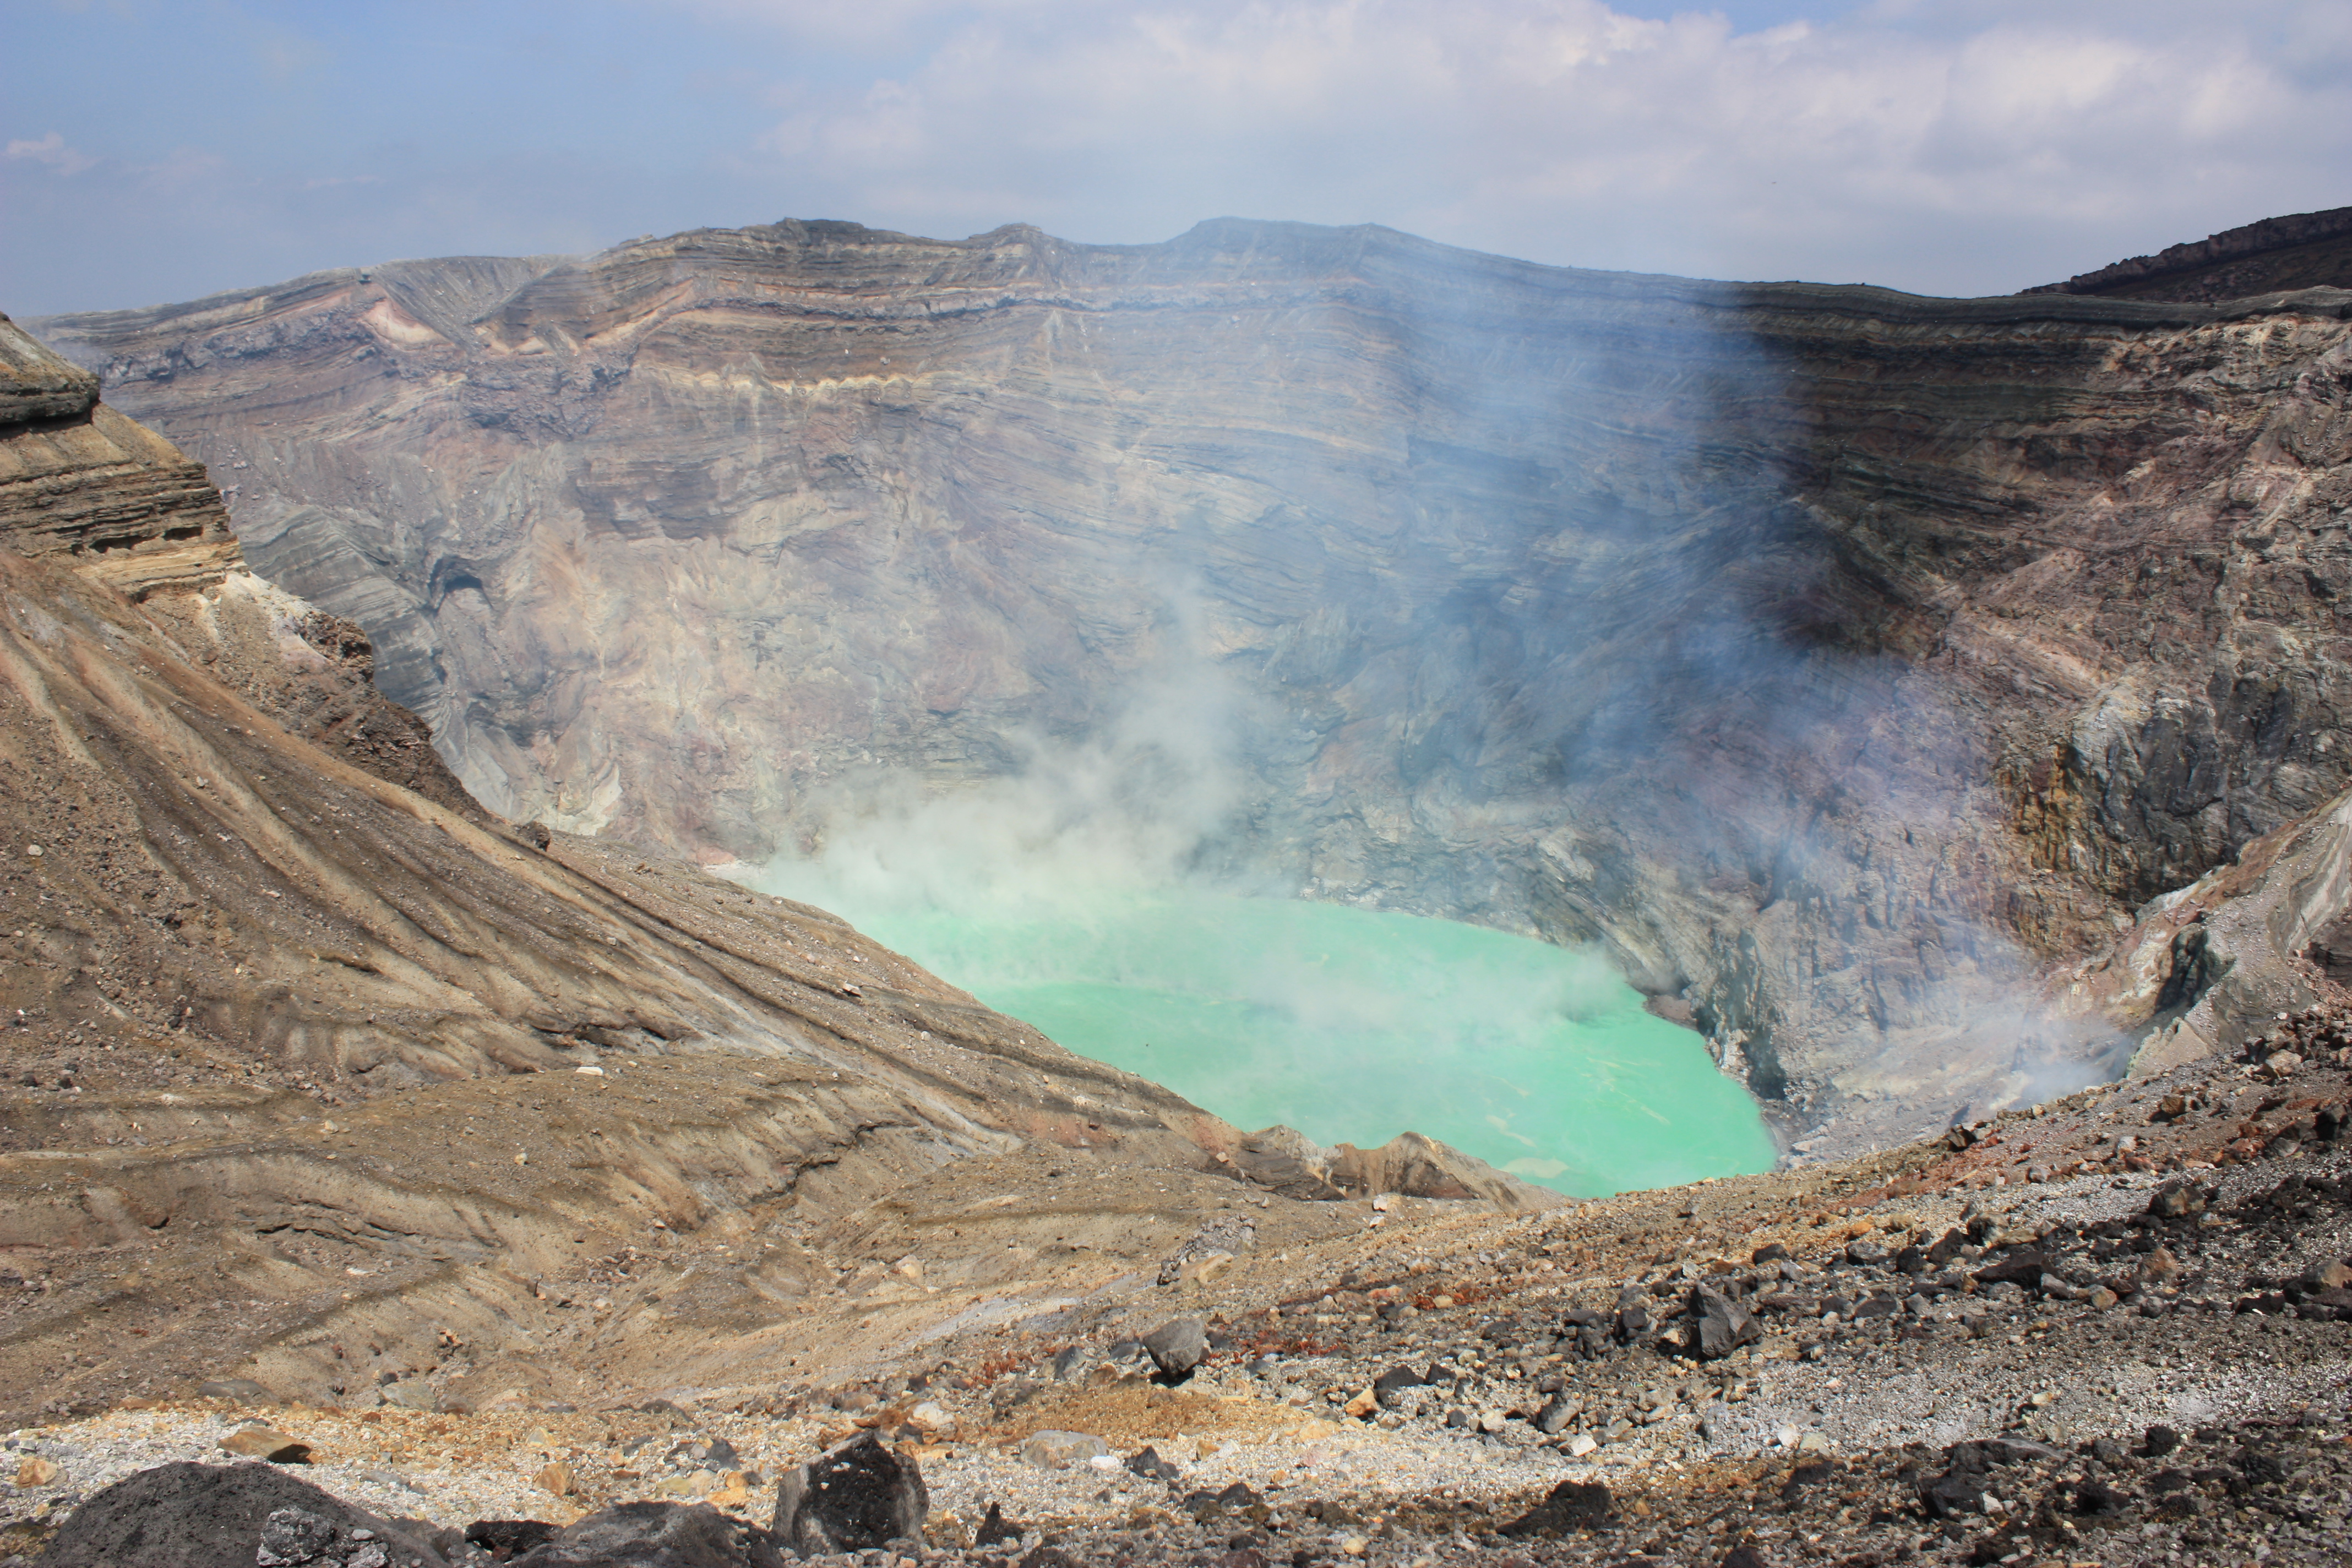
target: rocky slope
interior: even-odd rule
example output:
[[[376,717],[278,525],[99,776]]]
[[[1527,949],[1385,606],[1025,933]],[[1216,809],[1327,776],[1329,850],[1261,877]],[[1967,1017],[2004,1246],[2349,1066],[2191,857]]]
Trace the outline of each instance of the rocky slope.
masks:
[[[2028,289],[2027,293],[2059,293],[2186,301],[2215,301],[2314,288],[2352,288],[2352,206],[2266,219],[2209,237],[2206,240],[2172,246],[2154,255],[2132,258],[2060,282]]]
[[[828,1563],[1219,1564],[1585,1563],[1615,1564],[2331,1563],[2340,1561],[2352,1463],[2343,1371],[2352,1330],[2352,1178],[2341,1139],[2352,1103],[2352,1009],[2298,1014],[2251,1049],[1990,1119],[1891,1153],[1515,1217],[1407,1200],[1337,1205],[1348,1223],[1197,1271],[1127,1280],[991,1322],[931,1301],[808,1303],[838,1336],[877,1310],[930,1330],[823,1348],[773,1385],[602,1387],[576,1402],[514,1391],[483,1412],[277,1403],[251,1386],[14,1433],[19,1471],[0,1530],[53,1568],[101,1562],[131,1528],[194,1547],[191,1513],[212,1526],[197,1564],[244,1563],[278,1508],[316,1520],[320,1562],[358,1565],[372,1536],[415,1564],[514,1560],[540,1568],[762,1568],[811,1551]],[[657,1287],[671,1342],[709,1352],[733,1332],[693,1279],[734,1251],[717,1236],[680,1234],[667,1257],[615,1260],[544,1282],[565,1296]],[[889,1507],[836,1507],[830,1543],[795,1529],[815,1466],[870,1478]],[[587,1357],[628,1330],[604,1300],[547,1358]],[[1078,1153],[1061,1176],[1092,1186],[1108,1173]]]
[[[181,452],[97,401],[97,387],[0,320],[0,1424],[193,1391],[205,1380],[256,1381],[309,1398],[450,1409],[514,1389],[579,1396],[620,1382],[776,1378],[801,1357],[894,1331],[893,1302],[985,1318],[1167,1262],[1207,1232],[1242,1248],[1244,1208],[1270,1240],[1327,1232],[1348,1191],[1415,1190],[1447,1209],[1559,1202],[1424,1140],[1327,1152],[1279,1130],[1247,1137],[1154,1085],[1066,1053],[812,909],[749,894],[679,859],[508,823],[480,808],[436,761],[419,721],[374,692],[365,637],[247,573],[215,489]],[[691,1234],[702,1275],[691,1294],[646,1283],[646,1268]],[[735,1322],[733,1338],[683,1342],[663,1289]],[[1081,1215],[1062,1201],[1061,1165],[1082,1154],[1097,1181]],[[809,1319],[815,1301],[856,1301],[866,1328]]]
[[[226,474],[244,546],[263,574],[367,628],[385,690],[425,717],[457,775],[500,813],[748,860],[823,840],[881,775],[945,787],[1108,754],[1201,808],[1188,860],[1268,885],[1598,942],[1784,1117],[1859,1147],[2119,1065],[2156,993],[2053,1018],[2036,998],[2041,975],[2101,956],[2140,913],[2352,783],[2343,724],[2347,295],[2324,289],[2221,306],[2066,297],[1931,301],[1868,289],[1720,284],[1577,272],[1457,252],[1385,231],[1218,222],[1160,247],[1077,247],[1019,227],[949,244],[824,223],[697,232],[570,260],[398,263],[149,310],[42,322],[117,397]]]

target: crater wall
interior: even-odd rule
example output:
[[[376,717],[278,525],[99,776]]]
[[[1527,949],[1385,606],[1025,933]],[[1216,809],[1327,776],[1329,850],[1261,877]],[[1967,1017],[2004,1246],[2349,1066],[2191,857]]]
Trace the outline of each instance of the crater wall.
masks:
[[[2071,297],[1932,301],[1860,287],[1723,284],[1549,268],[1366,229],[1216,222],[1160,247],[1079,247],[1021,227],[949,243],[816,222],[696,232],[569,260],[399,262],[154,310],[52,319],[36,327],[226,482],[246,555],[271,580],[366,627],[385,691],[427,718],[450,767],[497,812],[751,860],[815,840],[844,788],[881,769],[947,786],[1018,769],[1034,735],[1077,740],[1133,718],[1137,691],[1172,681],[1217,689],[1233,798],[1200,858],[1299,890],[1598,942],[1790,1121],[1875,1140],[2003,1101],[2098,1053],[2097,1028],[2049,1021],[2047,982],[2105,951],[2149,900],[2194,881],[2346,786],[2347,294],[2322,289],[2212,306]]]

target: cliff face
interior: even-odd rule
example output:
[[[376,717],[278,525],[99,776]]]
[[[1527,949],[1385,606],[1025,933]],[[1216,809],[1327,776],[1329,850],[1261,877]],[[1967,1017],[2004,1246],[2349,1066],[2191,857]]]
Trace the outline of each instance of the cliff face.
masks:
[[[2047,1059],[2095,1049],[2032,1005],[2037,976],[2105,951],[2148,899],[2192,881],[2343,787],[2345,684],[2347,296],[2325,291],[2224,308],[2064,297],[1937,302],[1864,289],[1726,285],[1568,271],[1455,252],[1383,231],[1215,223],[1161,247],[1087,248],[1018,228],[950,244],[823,224],[698,232],[574,261],[404,263],[170,308],[40,323],[121,400],[232,478],[239,535],[265,575],[368,628],[384,689],[425,716],[457,775],[500,813],[751,858],[824,835],[842,787],[881,767],[949,784],[1017,770],[1028,740],[1172,726],[1139,691],[1213,693],[1218,722],[1183,731],[1229,767],[1230,808],[1202,856],[1303,889],[1598,941],[1790,1115],[1876,1138],[2017,1093]]]
[[[1003,1162],[990,1222],[929,1252],[937,1300],[1022,1301],[1159,1262],[1192,1234],[1171,1180],[1209,1210],[1251,1186],[1275,1232],[1328,1229],[1326,1200],[1369,1183],[1516,1205],[1557,1200],[1422,1139],[1334,1155],[1282,1136],[1250,1140],[1156,1085],[1070,1056],[813,909],[761,897],[629,846],[513,829],[474,803],[436,759],[421,723],[372,689],[365,637],[247,571],[216,490],[179,449],[96,400],[97,386],[0,319],[0,1254],[11,1289],[0,1295],[0,1420],[175,1389],[234,1367],[309,1397],[373,1398],[378,1378],[446,1372],[450,1322],[469,1324],[478,1370],[569,1321],[518,1279],[675,1233],[790,1224],[793,1247],[741,1292],[771,1307],[872,1262],[866,1205],[887,1196],[910,1222],[971,1196],[957,1168]],[[1139,1191],[1104,1204],[1099,1236],[1039,1263],[1037,1248],[1073,1231],[1064,1211],[1023,1184],[1073,1151]]]

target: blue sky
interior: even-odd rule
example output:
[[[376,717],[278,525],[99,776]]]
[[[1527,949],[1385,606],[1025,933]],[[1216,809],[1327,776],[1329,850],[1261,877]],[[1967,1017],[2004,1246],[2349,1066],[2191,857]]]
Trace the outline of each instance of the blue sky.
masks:
[[[0,307],[16,315],[148,303],[399,256],[588,250],[642,233],[822,216],[952,237],[1024,221],[1078,240],[1152,241],[1218,215],[1383,223],[1450,242],[1561,263],[1721,276],[1869,280],[1929,292],[2000,292],[2274,213],[2352,204],[2352,5],[2269,0],[2213,4],[1916,0],[1677,7],[1623,0],[1162,0],[1134,5],[1066,0],[585,0],[460,5],[436,0],[0,0],[7,87],[0,110]]]

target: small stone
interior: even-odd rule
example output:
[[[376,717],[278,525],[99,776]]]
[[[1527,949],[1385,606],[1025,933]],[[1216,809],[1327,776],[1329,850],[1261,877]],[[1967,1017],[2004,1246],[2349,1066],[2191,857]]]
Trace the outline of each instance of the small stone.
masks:
[[[1793,1448],[1797,1447],[1801,1436],[1798,1429],[1792,1426],[1784,1426],[1776,1430],[1775,1440],[1778,1446],[1784,1448]]]
[[[336,1528],[331,1521],[303,1510],[282,1507],[268,1515],[262,1527],[255,1560],[259,1568],[291,1568],[317,1562],[330,1551],[335,1541]]]
[[[1789,1249],[1784,1244],[1774,1242],[1755,1248],[1751,1254],[1751,1266],[1759,1267],[1767,1263],[1788,1259],[1790,1255]]]
[[[2302,1277],[2304,1285],[2310,1289],[2338,1289],[2352,1286],[2352,1268],[2339,1260],[2327,1260],[2315,1263],[2307,1268]]]
[[[2276,1053],[2268,1058],[2263,1065],[2263,1076],[2273,1081],[2282,1080],[2290,1076],[2303,1066],[2304,1059],[2299,1054],[2289,1051]]]
[[[385,1403],[398,1407],[429,1413],[437,1411],[440,1406],[439,1395],[424,1378],[408,1378],[384,1386],[380,1395]]]
[[[2180,1436],[2176,1430],[2163,1425],[2155,1425],[2147,1428],[2143,1438],[2143,1451],[2148,1458],[2163,1458],[2176,1451],[2180,1446]]]
[[[1476,1426],[1479,1431],[1489,1435],[1499,1434],[1505,1429],[1507,1419],[1502,1412],[1490,1409],[1480,1413],[1476,1420]]]
[[[1428,1385],[1428,1379],[1411,1366],[1399,1364],[1380,1374],[1372,1385],[1376,1395],[1383,1405],[1393,1405],[1405,1389]]]
[[[1360,1420],[1368,1419],[1377,1414],[1380,1408],[1378,1397],[1374,1389],[1368,1386],[1348,1400],[1342,1407],[1345,1414]]]
[[[2035,1249],[2026,1248],[2010,1252],[1975,1273],[1974,1277],[1979,1284],[1991,1285],[2011,1283],[2038,1289],[2041,1279],[2058,1261]]]
[[[1557,1434],[1581,1411],[1581,1399],[1561,1393],[1553,1395],[1537,1415],[1534,1424],[1538,1430],[1549,1436]]]
[[[1808,1431],[1802,1435],[1797,1445],[1798,1451],[1801,1453],[1824,1452],[1829,1450],[1831,1444],[1826,1436],[1817,1431]]]
[[[56,1483],[63,1474],[61,1468],[47,1458],[36,1455],[27,1458],[18,1466],[15,1483],[21,1488],[43,1488]]]
[[[558,1497],[568,1497],[577,1492],[579,1489],[576,1477],[568,1464],[562,1461],[554,1461],[542,1468],[533,1477],[533,1484],[541,1489]]]
[[[2092,1289],[2083,1300],[2095,1310],[2104,1310],[2116,1305],[2119,1298],[2113,1291],[2102,1286]]]
[[[1126,1460],[1125,1467],[1129,1472],[1147,1479],[1172,1481],[1178,1479],[1181,1473],[1178,1467],[1159,1456],[1154,1447],[1148,1446]]]
[[[1596,1451],[1600,1445],[1590,1434],[1577,1433],[1568,1443],[1567,1451],[1571,1458],[1580,1458]]]
[[[1351,1534],[1341,1538],[1338,1542],[1339,1549],[1343,1555],[1353,1557],[1362,1557],[1369,1549],[1369,1539],[1363,1536]]]
[[[197,1386],[197,1397],[227,1399],[244,1403],[275,1403],[274,1395],[257,1382],[245,1378],[207,1380]]]
[[[1167,1321],[1145,1336],[1141,1343],[1161,1373],[1171,1377],[1180,1377],[1192,1372],[1203,1359],[1208,1349],[1205,1324],[1201,1318],[1189,1316]]]
[[[956,1420],[943,1406],[933,1401],[926,1401],[917,1405],[908,1412],[908,1424],[928,1436],[935,1436],[954,1430]]]
[[[1888,1256],[1884,1249],[1867,1239],[1859,1238],[1847,1245],[1844,1255],[1848,1262],[1860,1266],[1872,1266],[1884,1263]]]
[[[310,1462],[311,1451],[308,1445],[266,1426],[248,1426],[239,1428],[219,1441],[220,1448],[243,1457],[257,1458],[279,1464],[306,1464]]]
[[[1048,1430],[1033,1434],[1021,1444],[1019,1451],[1024,1461],[1039,1468],[1060,1470],[1110,1451],[1104,1439],[1095,1435],[1058,1430]]]

